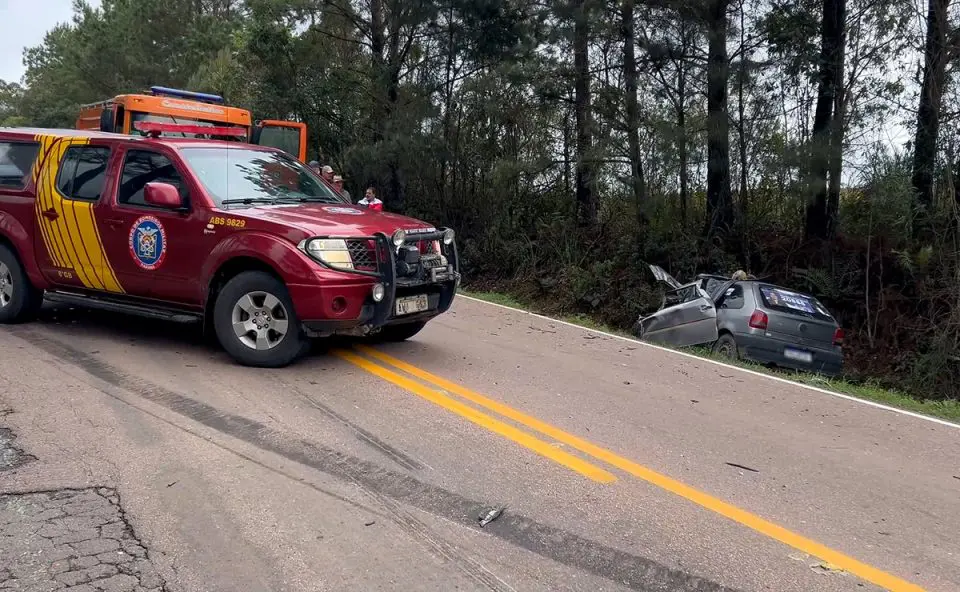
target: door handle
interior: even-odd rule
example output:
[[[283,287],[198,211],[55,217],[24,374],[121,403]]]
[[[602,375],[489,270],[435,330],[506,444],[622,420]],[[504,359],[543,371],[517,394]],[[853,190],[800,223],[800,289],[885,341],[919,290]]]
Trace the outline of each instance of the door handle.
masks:
[[[700,305],[699,308],[701,311],[705,312],[710,310],[712,308],[708,305]]]
[[[42,212],[42,215],[46,218],[52,221],[58,219],[59,215],[55,209],[51,208]]]
[[[124,223],[122,219],[108,219],[104,221],[112,227],[115,227],[120,226]]]

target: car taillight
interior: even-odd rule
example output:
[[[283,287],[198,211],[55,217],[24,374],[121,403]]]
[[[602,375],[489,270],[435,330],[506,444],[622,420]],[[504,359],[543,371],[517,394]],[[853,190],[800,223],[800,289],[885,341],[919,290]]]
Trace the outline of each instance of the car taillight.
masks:
[[[755,310],[752,314],[749,321],[749,327],[757,329],[766,330],[768,325],[768,317],[766,313],[760,310]]]
[[[845,333],[843,329],[838,327],[834,332],[833,341],[834,346],[842,346],[844,341]]]

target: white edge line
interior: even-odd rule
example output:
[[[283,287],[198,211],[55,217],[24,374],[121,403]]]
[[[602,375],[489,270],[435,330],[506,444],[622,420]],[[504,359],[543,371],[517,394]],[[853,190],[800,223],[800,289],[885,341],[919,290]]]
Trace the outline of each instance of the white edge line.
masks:
[[[579,329],[588,332],[647,347],[748,374],[843,399],[859,403],[883,410],[931,422],[951,428],[960,429],[960,424],[927,415],[906,410],[845,394],[817,387],[710,359],[692,354],[663,347],[622,336],[560,320],[543,315],[470,296],[458,292],[457,297],[516,312],[529,315],[544,320]]]

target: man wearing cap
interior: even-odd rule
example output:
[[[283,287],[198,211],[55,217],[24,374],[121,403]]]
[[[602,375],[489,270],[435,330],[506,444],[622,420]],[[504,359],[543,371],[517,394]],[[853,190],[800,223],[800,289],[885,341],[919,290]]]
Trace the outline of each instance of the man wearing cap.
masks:
[[[322,169],[321,174],[324,180],[331,184],[332,184],[333,180],[334,174],[333,168],[329,165],[325,165]]]
[[[309,162],[309,168],[313,171],[318,174],[321,174],[321,168],[319,163],[317,160],[313,160]]]
[[[348,201],[353,202],[350,194],[344,187],[344,182],[342,176],[336,174],[333,178],[333,185],[336,190],[341,196],[345,197]]]

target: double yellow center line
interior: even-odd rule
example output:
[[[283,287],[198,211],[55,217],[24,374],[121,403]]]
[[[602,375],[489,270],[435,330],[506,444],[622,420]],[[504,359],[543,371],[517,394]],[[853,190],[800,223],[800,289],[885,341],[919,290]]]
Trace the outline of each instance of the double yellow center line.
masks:
[[[356,351],[336,350],[333,354],[372,374],[394,384],[493,432],[501,435],[559,464],[600,483],[612,483],[618,478],[608,471],[490,415],[465,404],[447,394],[452,394],[537,432],[606,464],[683,498],[766,536],[810,555],[892,592],[924,592],[922,588],[823,545],[646,467],[497,401],[375,349],[357,345]],[[371,358],[419,380],[414,380],[370,360]],[[426,383],[446,392],[441,392],[422,383]]]

